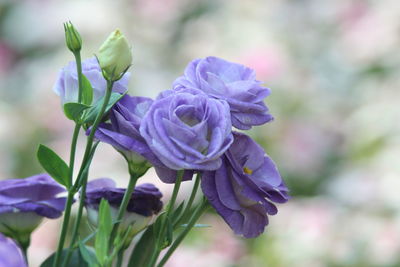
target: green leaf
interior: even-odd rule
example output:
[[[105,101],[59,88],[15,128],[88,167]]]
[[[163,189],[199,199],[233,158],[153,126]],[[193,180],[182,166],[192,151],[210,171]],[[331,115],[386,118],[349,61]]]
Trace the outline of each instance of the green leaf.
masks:
[[[64,109],[64,113],[68,119],[76,121],[79,121],[82,115],[82,114],[86,109],[90,108],[90,106],[83,104],[71,102],[69,103],[64,104],[63,109]]]
[[[85,116],[84,117],[83,122],[85,123],[92,124],[95,120],[97,115],[100,111],[104,101],[104,95],[95,105],[88,109]],[[108,103],[106,109],[105,114],[111,109],[113,105],[119,101],[125,94],[123,94],[112,92]]]
[[[173,226],[169,217],[166,217],[166,234],[162,240],[162,243],[160,244],[162,249],[166,248],[166,247],[170,246],[173,240]]]
[[[89,266],[84,259],[79,250],[80,249],[74,249],[71,255],[71,257],[68,266],[81,267],[91,267],[93,266]],[[55,253],[54,253],[48,257],[40,266],[41,267],[53,267],[53,262],[55,259]],[[68,249],[64,249],[62,252],[61,257],[61,261],[62,263],[67,254]]]
[[[79,242],[79,246],[80,254],[81,254],[83,258],[90,267],[94,267],[98,265],[96,258],[96,256],[92,249],[88,249],[88,247],[81,242]]]
[[[157,219],[157,220],[154,224],[154,231],[158,241],[158,248],[163,249],[167,247],[172,243],[173,235],[173,226],[170,219],[167,215],[166,213],[162,213]],[[165,223],[165,228],[164,233],[161,228]]]
[[[42,166],[51,177],[59,183],[69,188],[71,185],[69,177],[69,168],[65,162],[53,151],[49,148],[41,144],[38,149],[37,153],[37,157],[39,161]]]
[[[185,201],[181,202],[179,206],[172,212],[172,216],[170,217],[174,218],[173,220],[174,224],[178,222],[177,221],[181,219],[181,214],[183,211],[184,205]]]
[[[82,74],[82,103],[86,105],[90,105],[92,104],[93,96],[93,87],[92,87],[90,82],[84,74]]]
[[[99,207],[98,224],[98,231],[96,235],[95,246],[96,256],[98,261],[102,266],[106,262],[108,257],[109,239],[113,226],[112,221],[111,212],[109,204],[105,199],[102,199]]]
[[[156,237],[154,229],[154,224],[148,227],[138,242],[135,246],[131,254],[130,259],[128,265],[128,267],[132,267],[147,266],[146,264],[150,261],[151,258],[153,253],[156,249]]]

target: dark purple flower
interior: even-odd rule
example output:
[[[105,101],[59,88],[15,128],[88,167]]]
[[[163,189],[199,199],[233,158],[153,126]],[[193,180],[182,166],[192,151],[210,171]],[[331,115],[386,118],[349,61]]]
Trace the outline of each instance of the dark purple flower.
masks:
[[[204,172],[202,178],[202,189],[211,204],[234,231],[237,235],[242,235],[247,238],[252,238],[261,234],[268,223],[268,215],[273,215],[277,213],[277,207],[271,202],[283,203],[288,200],[288,190],[283,181],[274,163],[265,153],[263,149],[248,136],[240,133],[234,133],[234,142],[222,158],[223,163],[218,170],[210,172]]]
[[[12,239],[6,237],[1,234],[0,235],[0,267],[26,267],[27,265],[21,250]]]
[[[95,134],[96,139],[111,145],[121,153],[122,153],[136,173],[144,173],[152,164],[155,168],[157,173],[161,180],[168,183],[173,183],[176,178],[176,171],[167,168],[157,157],[152,151],[145,140],[141,135],[139,131],[140,124],[143,117],[147,112],[153,102],[152,99],[144,97],[134,97],[126,95],[116,104],[115,104],[110,113],[110,123],[101,123]],[[193,173],[186,170],[184,180],[191,179]]]
[[[54,86],[53,90],[56,94],[60,96],[62,104],[69,102],[78,102],[78,81],[77,76],[76,65],[75,61],[72,61],[60,71],[56,82]],[[93,88],[93,103],[96,103],[100,98],[104,96],[107,87],[107,83],[103,76],[99,65],[95,57],[82,61],[82,72],[87,78],[90,82]],[[120,93],[124,93],[127,89],[128,83],[130,77],[130,73],[126,73],[120,80],[114,83],[113,87],[113,91]]]
[[[129,225],[133,224],[132,231],[136,233],[146,227],[156,214],[157,214],[162,210],[163,204],[161,201],[162,193],[152,184],[147,183],[136,186],[128,204],[126,212],[122,222],[123,229],[126,229]],[[103,199],[107,200],[110,204],[112,215],[115,221],[121,203],[126,190],[125,188],[115,188],[116,184],[113,180],[106,178],[100,178],[89,182],[87,185],[85,203],[88,213],[89,220],[95,225],[97,225],[98,210],[102,198]]]
[[[229,103],[231,114],[232,125],[239,129],[246,130],[255,125],[261,125],[273,119],[262,100],[270,94],[270,89],[261,86],[262,82],[256,80],[255,71],[240,64],[234,63],[215,57],[208,57],[206,58],[193,60],[186,68],[183,76],[176,79],[173,86],[175,90],[180,90],[184,88],[198,89],[215,98],[225,100]]]
[[[140,132],[152,151],[158,158],[161,162],[171,169],[178,170],[182,169],[201,170],[215,170],[221,165],[221,161],[220,157],[229,147],[233,140],[231,129],[231,125],[229,111],[229,107],[226,102],[210,98],[203,94],[193,94],[185,92],[180,92],[167,95],[159,98],[155,100],[143,119],[140,128]]]
[[[65,207],[66,197],[58,197],[59,193],[65,192],[65,189],[57,183],[47,174],[40,174],[34,176],[22,179],[11,179],[0,181],[0,232],[11,236],[13,231],[18,233],[29,234],[36,228],[44,216],[51,219],[60,217]]]

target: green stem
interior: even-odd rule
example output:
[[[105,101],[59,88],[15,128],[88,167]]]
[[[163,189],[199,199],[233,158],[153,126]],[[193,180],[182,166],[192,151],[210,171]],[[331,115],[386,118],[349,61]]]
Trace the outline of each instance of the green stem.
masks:
[[[70,183],[68,184],[72,185],[73,183],[73,176],[74,166],[75,160],[76,148],[78,137],[80,131],[81,125],[79,124],[75,124],[71,145],[70,160],[69,164],[70,178]]]
[[[173,210],[176,200],[180,187],[182,180],[184,172],[184,170],[179,170],[177,173],[177,177],[175,183],[172,195],[167,208],[167,217],[170,215]],[[163,229],[165,226],[164,224],[164,226]]]
[[[198,188],[200,183],[201,175],[199,172],[196,176],[194,185],[193,186],[191,194],[189,198],[189,200],[184,210],[179,217],[175,222],[173,226],[174,228],[175,230],[177,226],[179,226],[183,219],[184,220],[186,218],[189,213],[196,195]]]
[[[77,53],[73,53],[75,58],[77,68],[78,84],[79,91],[78,92],[78,103],[81,103],[82,101],[83,81],[82,83],[82,70],[81,57],[80,52],[75,52]]]
[[[207,201],[204,199],[194,212],[189,221],[188,224],[173,243],[161,260],[157,266],[157,267],[161,267],[165,264],[176,249],[193,227],[207,207]]]
[[[63,222],[62,229],[54,263],[53,266],[56,267],[59,263],[62,250],[64,245],[65,237],[67,232],[71,210],[71,207],[73,203],[73,199],[75,192],[68,187],[68,191],[69,191],[65,210],[65,214]],[[76,147],[81,125],[76,123],[75,126],[71,143],[70,159],[69,166],[69,186],[72,186],[73,182],[73,174],[75,161]],[[73,52],[76,62],[77,73],[78,79],[78,103],[81,103],[82,97],[83,86],[82,79],[82,71],[81,56],[79,51],[74,53]]]
[[[99,113],[98,113],[90,131],[90,133],[87,139],[87,142],[83,159],[81,167],[79,171],[77,180],[73,186],[72,189],[74,192],[78,192],[77,191],[82,184],[82,179],[83,179],[82,175],[86,167],[87,161],[88,161],[90,156],[95,133],[97,129],[97,128],[101,121],[105,111],[111,95],[113,83],[112,81],[107,81],[107,88],[103,103]]]
[[[184,172],[184,170],[178,170],[177,175],[172,195],[170,201],[169,201],[166,213],[166,218],[169,218],[173,210],[180,187],[182,180]],[[157,260],[161,251],[158,244],[156,249],[153,253],[150,262],[149,266],[155,266]],[[162,223],[159,237],[163,238],[166,228],[167,221],[165,218]],[[156,241],[159,242],[159,240]]]
[[[130,170],[130,178],[128,186],[126,190],[120,206],[119,209],[115,224],[114,225],[109,240],[110,248],[112,248],[113,243],[116,236],[118,232],[118,229],[125,213],[129,202],[131,198],[134,191],[135,186],[139,176],[134,173]]]
[[[83,182],[80,194],[80,199],[78,211],[76,221],[75,221],[72,233],[72,239],[66,256],[63,262],[62,266],[68,266],[69,261],[71,256],[72,256],[72,251],[77,239],[81,219],[83,212],[84,203],[86,194],[86,189],[88,176],[88,172],[85,171],[84,176],[85,178]],[[88,164],[90,164],[98,144],[98,142],[94,144],[92,149],[91,154],[90,160]]]
[[[58,267],[60,263],[61,258],[61,254],[63,249],[64,244],[69,223],[70,216],[71,212],[71,209],[74,197],[74,193],[72,192],[68,192],[68,194],[64,216],[63,225],[62,223],[62,228],[58,245],[56,254],[55,259],[53,263],[53,267]]]
[[[82,184],[83,176],[84,172],[90,167],[87,165],[91,155],[92,147],[94,139],[94,134],[102,118],[105,111],[111,95],[112,90],[113,82],[107,81],[107,88],[103,104],[100,111],[97,115],[94,123],[90,132],[87,142],[84,155],[80,169],[78,174],[77,179],[74,184],[69,190],[64,218],[60,239],[58,246],[54,263],[52,267],[58,267],[60,263],[61,258],[61,254],[64,244],[66,234],[69,223],[70,216],[73,196],[79,189]]]

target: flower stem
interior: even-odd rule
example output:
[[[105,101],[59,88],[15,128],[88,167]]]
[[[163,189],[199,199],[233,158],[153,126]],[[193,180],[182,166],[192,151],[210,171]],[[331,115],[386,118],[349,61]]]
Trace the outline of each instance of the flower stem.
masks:
[[[84,176],[85,178],[83,182],[80,194],[80,199],[78,211],[76,221],[75,221],[72,233],[72,239],[66,256],[63,262],[62,266],[68,266],[69,261],[71,256],[72,256],[72,251],[75,244],[78,236],[78,232],[83,212],[84,203],[86,194],[86,189],[88,174],[86,171]],[[93,146],[92,150],[89,164],[90,164],[98,144],[98,142],[93,145]]]
[[[70,159],[69,166],[70,175],[69,180],[70,181],[69,184],[72,185],[73,183],[73,174],[75,159],[76,148],[78,137],[80,131],[81,125],[79,124],[75,124],[71,145]]]
[[[161,267],[165,264],[176,249],[183,240],[187,235],[191,229],[192,229],[196,222],[200,217],[207,207],[207,200],[203,199],[202,203],[199,205],[192,215],[188,223],[188,224],[173,243],[161,260],[157,266],[157,267]]]
[[[134,191],[135,186],[139,176],[134,173],[134,172],[130,171],[130,178],[128,186],[126,190],[120,206],[119,209],[116,221],[113,227],[110,237],[109,242],[110,248],[112,248],[113,243],[116,236],[117,235],[119,226],[122,220],[127,208],[129,202],[131,198]]]
[[[113,83],[112,81],[107,81],[107,88],[103,103],[99,113],[98,113],[90,131],[90,133],[87,139],[87,142],[84,155],[82,162],[82,164],[78,174],[78,177],[75,183],[72,188],[73,191],[77,192],[77,191],[82,184],[82,179],[83,179],[82,175],[85,170],[88,161],[91,153],[94,136],[98,126],[100,123],[105,111],[111,95]]]
[[[55,259],[53,263],[53,267],[58,267],[61,259],[61,255],[63,248],[69,223],[70,216],[71,212],[71,209],[74,197],[74,193],[70,191],[69,190],[66,205],[62,227],[62,228],[58,245],[56,254]]]
[[[184,170],[179,170],[177,173],[176,179],[172,195],[170,201],[169,201],[166,213],[166,218],[169,218],[173,210],[180,187],[182,180],[184,172]],[[158,244],[156,249],[153,253],[150,262],[148,266],[155,266],[157,260],[161,251],[161,250]],[[165,219],[162,223],[160,232],[160,236],[162,239],[164,235],[166,230],[167,224],[167,219]],[[159,240],[156,241],[159,242]]]
[[[74,54],[73,52],[75,59],[77,68],[78,84],[78,103],[81,103],[82,101],[83,84],[82,81],[82,71],[81,56],[80,52],[75,52]]]
[[[183,211],[179,217],[175,222],[173,226],[175,230],[178,227],[182,221],[188,216],[194,200],[199,186],[201,177],[201,173],[198,173],[196,176],[194,185],[193,186],[192,191],[187,204],[184,211]]]
[[[74,192],[68,188],[68,196],[63,224],[57,251],[55,259],[53,266],[57,266],[60,260],[60,255],[62,251],[64,244],[65,237],[69,223],[69,219],[72,205],[73,201]],[[72,186],[73,182],[73,173],[75,160],[76,148],[78,138],[81,126],[80,124],[76,123],[75,126],[71,143],[70,153],[69,172],[69,186]],[[82,81],[82,71],[81,56],[79,51],[73,53],[75,58],[77,70],[78,84],[78,102],[81,103],[82,97],[83,86]]]
[[[91,154],[94,137],[95,132],[103,116],[110,98],[112,90],[113,82],[107,81],[107,88],[103,103],[99,113],[98,113],[94,122],[88,138],[87,137],[87,142],[84,155],[80,169],[76,180],[73,186],[69,189],[64,218],[62,228],[55,259],[52,267],[58,267],[60,263],[61,257],[61,253],[63,249],[66,234],[69,223],[70,216],[73,199],[74,194],[78,191],[84,179],[84,172],[89,169],[88,163],[90,163]]]

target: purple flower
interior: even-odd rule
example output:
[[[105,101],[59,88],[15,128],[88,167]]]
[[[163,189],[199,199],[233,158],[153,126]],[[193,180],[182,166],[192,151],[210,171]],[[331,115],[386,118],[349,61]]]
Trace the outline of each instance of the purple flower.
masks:
[[[0,235],[0,267],[26,267],[27,265],[21,250],[12,239],[6,237],[1,234]]]
[[[268,214],[273,215],[277,213],[277,207],[271,202],[283,203],[288,200],[288,190],[283,181],[274,163],[265,153],[263,149],[248,136],[240,133],[234,133],[234,141],[232,145],[222,158],[223,162],[221,166],[218,170],[210,172],[204,172],[202,178],[202,189],[211,204],[234,231],[237,235],[242,235],[247,238],[252,238],[261,234],[268,223]]]
[[[261,86],[262,82],[256,80],[255,71],[240,64],[234,63],[215,57],[207,57],[207,58],[193,60],[186,68],[183,76],[176,79],[173,86],[175,90],[180,90],[184,88],[200,89],[207,94],[212,97],[225,100],[229,103],[231,115],[232,125],[239,129],[246,130],[255,125],[261,125],[272,120],[274,118],[268,113],[268,109],[262,100],[270,94],[270,89]]]
[[[229,147],[233,140],[229,112],[229,107],[226,102],[210,98],[202,94],[195,95],[190,93],[180,92],[181,93],[170,94],[155,100],[143,119],[140,128],[140,133],[146,141],[153,153],[157,156],[159,160],[169,168],[175,170],[185,169],[198,170],[214,170],[220,167],[221,163],[220,157]]]
[[[94,136],[101,141],[109,144],[122,153],[136,173],[143,173],[152,165],[154,165],[156,171],[161,180],[168,183],[173,183],[176,178],[176,171],[167,168],[156,156],[149,147],[144,138],[140,134],[139,129],[142,119],[152,104],[154,100],[144,97],[133,97],[126,94],[112,109],[110,113],[110,123],[101,123]],[[193,172],[185,171],[184,180],[191,179]]]
[[[136,186],[128,204],[127,209],[121,224],[123,229],[125,229],[132,224],[131,234],[136,233],[146,227],[156,214],[160,212],[164,204],[161,202],[162,194],[153,184],[146,183]],[[88,217],[92,224],[97,225],[98,210],[100,203],[103,198],[109,202],[113,218],[115,220],[121,203],[126,190],[125,188],[116,188],[115,182],[113,180],[106,178],[100,178],[89,182],[87,185],[85,203],[88,213]]]
[[[56,82],[53,89],[54,92],[61,97],[62,104],[70,102],[77,102],[79,89],[78,88],[78,81],[76,67],[76,62],[72,61],[60,71]],[[100,98],[104,96],[107,87],[107,83],[103,76],[100,68],[96,58],[90,58],[82,62],[82,72],[87,78],[90,82],[93,88],[93,103],[96,103]],[[113,87],[113,91],[120,93],[124,93],[127,89],[128,82],[130,77],[130,73],[126,73],[120,80],[114,83]]]
[[[0,181],[0,232],[10,236],[16,231],[20,235],[29,235],[39,224],[44,216],[51,219],[60,217],[65,207],[66,197],[58,197],[59,193],[65,192],[65,189],[57,183],[47,174],[41,174],[22,179],[11,179]]]

